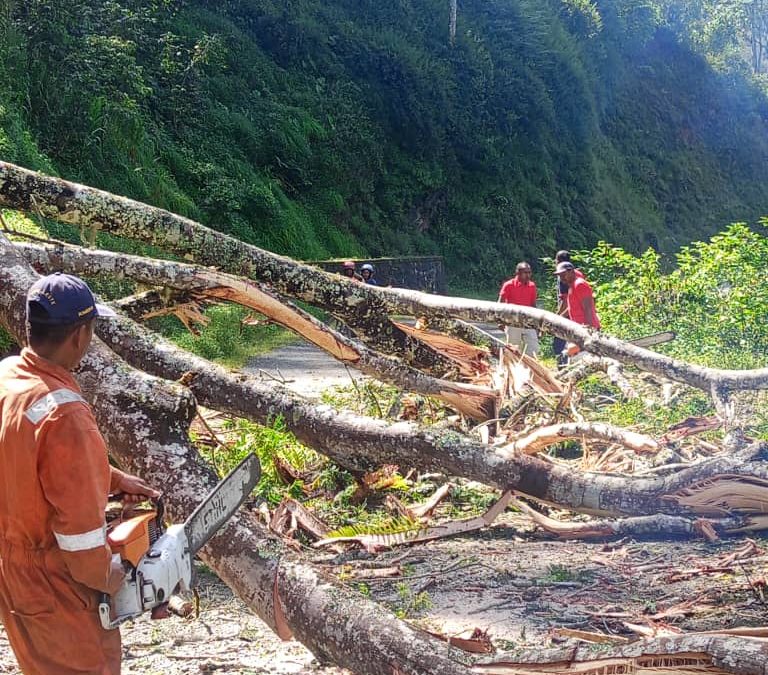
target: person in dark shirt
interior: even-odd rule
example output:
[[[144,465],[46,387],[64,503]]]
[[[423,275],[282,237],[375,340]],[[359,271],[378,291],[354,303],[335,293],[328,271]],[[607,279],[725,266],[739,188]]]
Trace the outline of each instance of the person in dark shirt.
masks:
[[[379,285],[377,281],[374,277],[375,275],[375,270],[372,264],[366,263],[361,266],[360,271],[361,276],[363,280],[366,284],[378,286]]]
[[[557,278],[557,314],[569,318],[567,300],[568,286],[559,275]],[[564,365],[567,361],[567,356],[563,354],[566,344],[565,340],[555,336],[553,340],[553,354],[557,360],[559,365]],[[569,250],[559,250],[555,257],[555,264],[556,266],[563,262],[571,262],[571,256]],[[583,273],[576,268],[575,272],[578,277],[584,278]]]

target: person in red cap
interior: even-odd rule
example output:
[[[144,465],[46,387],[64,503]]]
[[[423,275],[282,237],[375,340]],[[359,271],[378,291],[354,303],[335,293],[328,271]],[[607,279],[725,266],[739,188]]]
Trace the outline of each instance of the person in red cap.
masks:
[[[517,264],[515,276],[503,284],[500,290],[498,302],[515,304],[530,307],[536,307],[537,295],[536,285],[532,278],[532,271],[529,263],[523,261]],[[524,351],[528,356],[537,357],[539,349],[539,343],[537,331],[533,329],[507,325],[505,329],[507,342]]]
[[[554,273],[568,288],[566,299],[569,318],[578,323],[599,330],[601,326],[595,305],[594,296],[591,286],[582,275],[578,274],[574,265],[568,261],[559,262]],[[565,349],[565,353],[569,356],[575,356],[579,351],[578,346],[570,342]]]
[[[363,278],[356,270],[356,265],[354,261],[348,260],[343,263],[342,268],[342,275],[359,282],[363,282]]]
[[[97,304],[88,286],[79,278],[61,273],[40,278],[28,291],[26,307],[28,345],[20,354],[0,361],[0,617],[23,673],[67,675],[76,673],[111,674],[120,673],[121,647],[119,631],[102,629],[97,610],[101,593],[112,593],[119,588],[125,575],[118,556],[114,561],[106,538],[105,509],[109,492],[123,492],[130,503],[160,494],[140,479],[109,466],[106,447],[91,410],[71,372],[79,365],[93,337],[95,320],[116,315],[108,308]]]

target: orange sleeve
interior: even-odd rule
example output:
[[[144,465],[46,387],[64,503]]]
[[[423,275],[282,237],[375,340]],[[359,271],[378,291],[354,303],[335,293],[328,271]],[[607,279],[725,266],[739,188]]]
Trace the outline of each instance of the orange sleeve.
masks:
[[[75,405],[45,422],[46,429],[40,437],[39,452],[39,473],[42,490],[53,511],[51,526],[69,572],[76,581],[96,590],[107,592],[114,588],[116,580],[111,577],[111,552],[105,535],[105,510],[111,475],[105,444],[90,410],[82,405]]]

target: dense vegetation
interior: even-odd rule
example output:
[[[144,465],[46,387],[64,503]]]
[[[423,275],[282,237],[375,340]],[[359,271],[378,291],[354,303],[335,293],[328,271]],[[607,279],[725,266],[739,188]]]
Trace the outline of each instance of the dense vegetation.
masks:
[[[603,238],[637,253],[649,244],[666,253],[733,220],[757,221],[768,201],[768,104],[753,81],[733,67],[717,70],[693,48],[712,51],[702,12],[683,16],[670,4],[645,0],[468,0],[461,2],[455,44],[448,39],[448,1],[296,0],[25,0],[0,0],[0,157],[140,199],[195,218],[269,249],[301,258],[360,254],[443,253],[453,278],[466,287],[495,286],[521,255],[534,260],[559,246],[590,247]]]

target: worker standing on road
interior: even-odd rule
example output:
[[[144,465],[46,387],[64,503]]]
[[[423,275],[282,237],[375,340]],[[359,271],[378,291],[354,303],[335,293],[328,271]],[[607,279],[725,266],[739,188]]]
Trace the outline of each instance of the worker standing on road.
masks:
[[[121,647],[119,630],[106,631],[101,625],[97,611],[100,593],[114,593],[121,585],[124,573],[119,559],[113,561],[105,530],[105,510],[109,491],[126,493],[126,501],[133,502],[160,495],[139,478],[110,467],[105,445],[91,410],[70,371],[78,366],[92,339],[96,318],[115,315],[110,309],[96,304],[88,286],[79,278],[59,273],[38,279],[27,294],[28,348],[0,362],[0,616],[22,672],[47,675],[92,674],[104,675],[120,673]]]
[[[561,316],[569,317],[567,300],[568,290],[568,285],[563,281],[561,277],[557,278],[557,296],[558,300],[557,309],[557,314]],[[554,335],[553,342],[553,354],[557,360],[559,366],[564,365],[567,361],[567,355],[562,354],[566,346],[566,340],[565,340]],[[560,262],[571,262],[571,256],[569,250],[561,250],[556,253],[555,262],[556,267]],[[583,272],[576,268],[575,273],[577,277],[584,278]]]
[[[537,288],[531,277],[532,273],[530,265],[526,262],[519,262],[516,267],[516,273],[514,277],[503,284],[500,290],[498,301],[513,304],[530,307],[536,307],[537,295]],[[506,325],[506,332],[507,342],[522,350],[529,356],[537,357],[539,349],[538,332],[534,329]]]
[[[568,286],[567,303],[569,318],[577,323],[599,330],[601,326],[596,310],[593,291],[590,285],[584,277],[577,275],[577,271],[571,262],[562,262],[557,265],[555,272],[559,279]],[[573,343],[568,343],[565,350],[568,356],[573,356],[579,352],[578,346]]]

